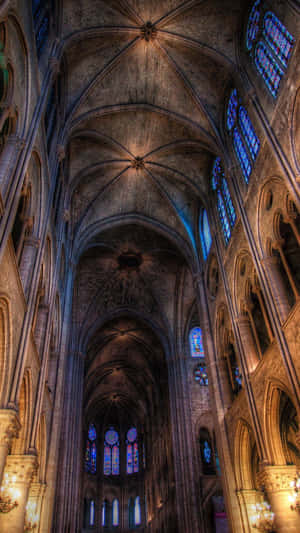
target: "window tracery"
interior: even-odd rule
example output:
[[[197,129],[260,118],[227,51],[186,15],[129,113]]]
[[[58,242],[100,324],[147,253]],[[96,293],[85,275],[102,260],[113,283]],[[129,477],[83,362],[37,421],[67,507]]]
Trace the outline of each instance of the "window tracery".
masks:
[[[227,181],[225,177],[223,167],[221,163],[221,159],[217,157],[214,162],[212,173],[211,183],[212,189],[216,192],[217,196],[217,209],[222,230],[226,245],[227,245],[229,241],[231,236],[231,232],[236,220],[236,215],[234,207],[230,193]]]
[[[85,468],[87,472],[94,474],[96,473],[97,454],[96,439],[97,437],[95,425],[90,423],[88,431],[88,436],[86,445],[85,462]]]
[[[251,57],[253,57],[255,66],[273,97],[276,98],[277,96],[281,80],[288,65],[289,60],[295,40],[275,14],[270,11],[264,12],[263,3],[261,0],[257,0],[254,4],[250,13],[248,23],[246,35],[246,48]]]
[[[114,428],[110,428],[105,434],[104,449],[104,475],[119,475],[120,471],[120,464],[119,437],[118,433]]]
[[[236,88],[231,91],[227,107],[227,128],[232,138],[234,149],[246,183],[248,184],[254,163],[258,155],[260,147],[260,142],[246,109],[240,102]]]

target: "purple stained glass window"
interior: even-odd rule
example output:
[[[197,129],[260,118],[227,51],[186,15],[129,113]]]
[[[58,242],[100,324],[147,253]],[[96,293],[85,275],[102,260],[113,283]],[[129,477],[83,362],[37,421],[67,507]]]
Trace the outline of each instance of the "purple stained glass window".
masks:
[[[230,193],[226,179],[223,176],[222,180],[221,185],[222,194],[225,202],[226,208],[230,223],[231,227],[233,227],[235,223],[236,219],[236,214],[235,210]]]
[[[255,160],[259,152],[260,144],[258,137],[257,137],[251,121],[248,114],[246,110],[243,106],[240,106],[239,111],[239,124],[241,128],[244,137],[248,146],[252,159]]]
[[[256,67],[265,82],[273,97],[276,98],[281,80],[283,75],[283,70],[279,66],[272,55],[268,50],[266,46],[260,41],[257,45],[255,49],[255,55],[254,59]]]
[[[136,428],[131,428],[127,433],[127,439],[130,443],[134,442],[137,438],[137,432]]]
[[[196,368],[194,371],[194,376],[195,380],[199,385],[204,386],[208,386],[208,377],[206,367],[207,366],[203,364],[196,367]]]
[[[134,473],[137,473],[139,470],[139,457],[138,444],[136,441],[133,445],[133,467]]]
[[[132,474],[133,472],[133,448],[132,444],[128,444],[127,447],[127,474]]]
[[[88,436],[86,445],[85,460],[85,470],[90,473],[95,474],[96,472],[97,451],[96,440],[97,435],[96,434],[96,430],[94,425],[90,423],[88,431]]]
[[[279,20],[272,12],[267,12],[264,17],[263,30],[263,34],[268,44],[276,56],[282,63],[286,68],[291,52],[292,48],[294,44],[295,40],[285,27]]]
[[[112,449],[112,475],[119,475],[119,446],[115,445]]]
[[[110,446],[105,446],[104,449],[104,475],[111,475],[111,457],[112,451]]]
[[[252,170],[252,165],[248,155],[247,152],[244,142],[237,128],[235,128],[233,134],[233,140],[234,148],[240,164],[246,182],[248,185],[250,175]]]
[[[248,22],[246,42],[247,49],[250,51],[257,37],[259,30],[260,18],[261,14],[261,10],[260,3],[261,5],[261,0],[256,0],[251,10]]]
[[[195,327],[190,331],[189,336],[190,352],[192,357],[200,357],[204,358],[205,354],[204,353],[203,340],[202,335],[202,331],[200,327]]]
[[[94,441],[91,446],[91,451],[90,466],[90,470],[92,474],[96,473],[96,465],[97,455],[96,444]]]
[[[107,444],[112,445],[116,444],[118,441],[118,434],[115,430],[111,429],[112,430],[108,430],[105,435],[105,440]]]
[[[218,192],[217,201],[217,206],[223,232],[226,244],[228,244],[229,241],[231,236],[231,230],[226,211],[225,205],[221,194],[219,190]]]
[[[227,109],[227,127],[229,131],[231,131],[236,122],[237,116],[238,105],[238,101],[237,90],[233,89],[230,96]]]

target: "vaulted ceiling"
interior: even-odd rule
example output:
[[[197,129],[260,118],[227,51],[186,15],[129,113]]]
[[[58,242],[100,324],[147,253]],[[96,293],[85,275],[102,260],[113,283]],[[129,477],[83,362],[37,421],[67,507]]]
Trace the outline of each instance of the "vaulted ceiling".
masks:
[[[61,16],[61,50],[64,66],[66,115],[61,140],[67,147],[70,210],[74,260],[79,262],[75,286],[74,313],[78,338],[86,338],[96,359],[104,332],[92,332],[90,321],[114,313],[134,308],[142,314],[136,293],[143,299],[149,316],[151,312],[161,327],[172,328],[176,321],[176,283],[189,263],[193,269],[199,260],[197,228],[200,204],[206,205],[208,176],[214,156],[224,151],[224,141],[221,127],[224,99],[235,73],[237,42],[243,27],[248,2],[234,2],[228,0],[78,0],[63,0]],[[116,297],[104,295],[105,290]],[[128,295],[122,300],[122,291]]]

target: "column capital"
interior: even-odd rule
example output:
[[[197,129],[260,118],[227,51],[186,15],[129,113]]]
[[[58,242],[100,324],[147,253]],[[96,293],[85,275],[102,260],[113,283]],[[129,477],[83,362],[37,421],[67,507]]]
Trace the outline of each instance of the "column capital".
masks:
[[[30,484],[33,476],[36,471],[38,464],[37,457],[34,455],[8,455],[7,458],[5,472],[10,476],[8,477],[14,476],[16,479],[15,484]]]
[[[257,481],[268,493],[282,491],[291,490],[291,482],[293,482],[296,476],[298,470],[296,465],[283,465],[275,466],[265,465],[262,469],[257,475]]]
[[[17,437],[21,426],[18,417],[17,412],[12,409],[0,409],[0,445],[10,447],[13,438]]]

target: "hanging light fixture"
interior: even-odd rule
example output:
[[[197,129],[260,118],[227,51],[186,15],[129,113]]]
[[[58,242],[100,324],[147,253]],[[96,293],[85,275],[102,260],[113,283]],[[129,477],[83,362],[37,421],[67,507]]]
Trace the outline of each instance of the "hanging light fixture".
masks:
[[[20,491],[13,486],[17,478],[14,476],[10,479],[7,473],[5,473],[1,488],[0,489],[0,513],[8,513],[13,509],[18,506],[18,501],[17,501],[20,496]]]
[[[275,514],[271,510],[271,506],[267,501],[263,501],[263,502],[253,505],[252,526],[253,528],[258,529],[258,531],[264,532],[275,533],[274,522],[275,518]]]
[[[297,474],[295,478],[291,483],[291,487],[293,490],[293,492],[289,497],[291,505],[290,506],[291,510],[294,510],[300,512],[300,475],[298,471]]]

